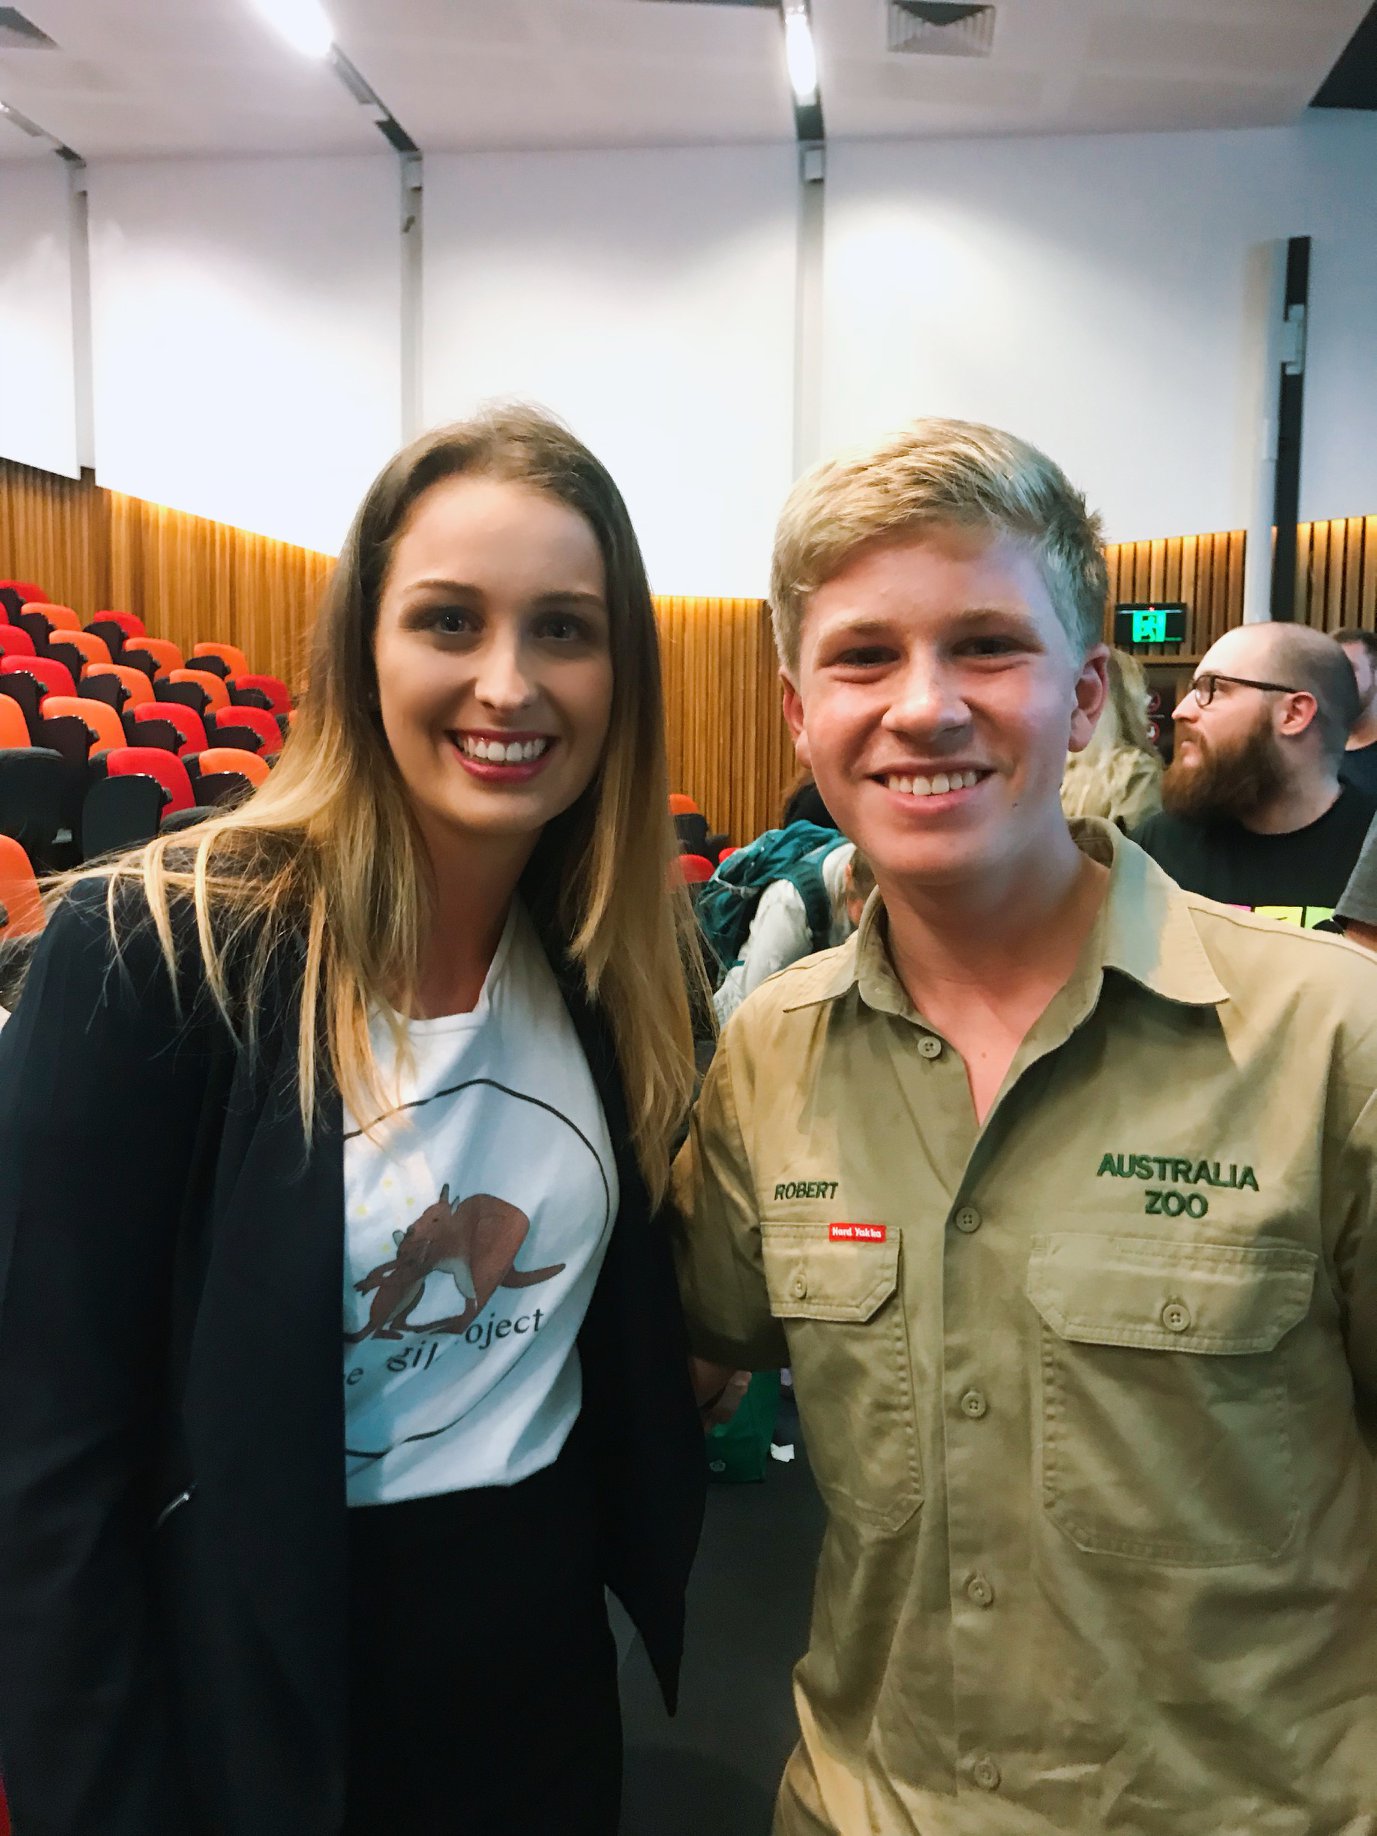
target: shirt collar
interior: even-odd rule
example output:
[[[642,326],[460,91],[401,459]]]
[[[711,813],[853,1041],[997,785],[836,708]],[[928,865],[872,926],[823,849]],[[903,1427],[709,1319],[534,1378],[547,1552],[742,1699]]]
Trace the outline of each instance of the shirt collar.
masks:
[[[1077,975],[1088,974],[1098,983],[1103,970],[1114,969],[1163,999],[1186,1005],[1209,1006],[1223,1001],[1228,993],[1213,968],[1195,927],[1192,897],[1181,890],[1145,852],[1101,818],[1077,818],[1069,826],[1081,850],[1110,869],[1110,886]],[[796,971],[786,1011],[839,999],[855,986],[865,1004],[880,1011],[919,1018],[891,964],[885,944],[882,905],[877,891],[868,898],[858,930],[845,946]]]

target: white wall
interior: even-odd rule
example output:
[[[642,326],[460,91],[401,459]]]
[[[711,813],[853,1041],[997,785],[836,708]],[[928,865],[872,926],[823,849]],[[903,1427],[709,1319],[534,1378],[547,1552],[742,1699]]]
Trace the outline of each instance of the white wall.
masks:
[[[310,547],[336,550],[367,483],[400,441],[400,328],[399,181],[394,157],[146,162],[93,166],[89,176],[96,467],[101,485]]]
[[[1007,426],[1048,449],[1103,512],[1111,541],[1246,525],[1255,487],[1259,347],[1257,255],[1268,240],[1312,234],[1312,321],[1303,464],[1305,518],[1377,510],[1377,384],[1372,357],[1377,326],[1376,123],[1317,122],[1288,130],[850,145],[831,150],[825,264],[824,447],[862,441],[919,413],[953,414]]]
[[[1377,514],[1377,117],[1338,113],[1296,136],[1296,214],[1312,240],[1300,514],[1303,520]]]
[[[462,416],[486,399],[519,396],[558,412],[609,467],[627,500],[657,592],[754,595],[765,591],[773,521],[791,478],[797,183],[791,147],[452,156],[426,160],[423,414],[429,423]]]
[[[828,156],[821,343],[803,356],[822,399],[822,450],[868,438],[923,411],[993,419],[1045,445],[1104,511],[1111,540],[1245,526],[1256,494],[1263,250],[1294,233],[1313,237],[1302,508],[1304,519],[1377,512],[1377,119],[1336,115],[1286,129],[1189,134],[833,145]],[[755,594],[763,589],[773,521],[793,471],[798,189],[790,146],[436,157],[425,162],[423,404],[428,423],[462,415],[487,398],[516,396],[550,405],[604,458],[626,494],[659,592]],[[401,439],[403,308],[396,161],[377,158],[99,163],[89,171],[96,465],[100,484],[331,551],[369,478]],[[0,453],[65,473],[77,470],[67,174],[55,160],[0,163]]]
[[[0,456],[71,477],[79,475],[76,419],[69,183],[65,165],[56,160],[13,160],[0,164]]]

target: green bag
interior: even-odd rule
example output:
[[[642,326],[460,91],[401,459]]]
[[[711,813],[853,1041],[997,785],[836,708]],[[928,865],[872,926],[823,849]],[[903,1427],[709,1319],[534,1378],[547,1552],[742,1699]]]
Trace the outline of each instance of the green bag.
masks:
[[[778,1410],[780,1379],[778,1371],[754,1372],[745,1395],[731,1420],[708,1431],[705,1438],[710,1479],[725,1483],[760,1482],[765,1477]]]

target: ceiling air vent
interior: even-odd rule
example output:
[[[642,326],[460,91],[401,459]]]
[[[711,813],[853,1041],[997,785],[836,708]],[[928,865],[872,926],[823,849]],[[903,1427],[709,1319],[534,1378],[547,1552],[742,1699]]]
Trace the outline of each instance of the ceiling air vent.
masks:
[[[955,0],[888,0],[888,50],[900,53],[968,57],[989,57],[993,48],[996,7],[990,4],[965,4]]]

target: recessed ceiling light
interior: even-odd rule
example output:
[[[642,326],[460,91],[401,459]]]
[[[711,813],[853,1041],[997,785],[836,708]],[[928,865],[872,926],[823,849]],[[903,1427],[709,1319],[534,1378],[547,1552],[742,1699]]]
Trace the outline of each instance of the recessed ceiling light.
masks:
[[[319,0],[251,0],[257,11],[280,32],[295,49],[307,56],[323,58],[329,54],[334,41],[333,28]]]

